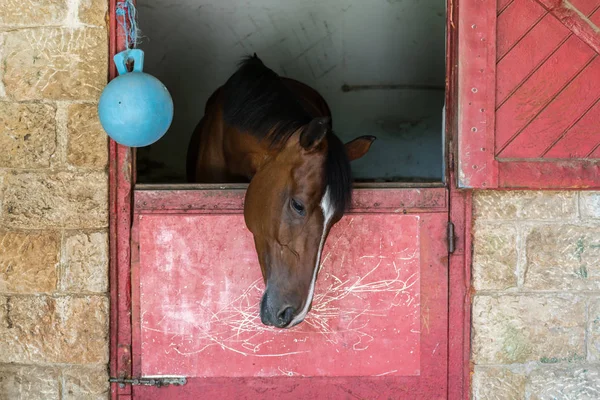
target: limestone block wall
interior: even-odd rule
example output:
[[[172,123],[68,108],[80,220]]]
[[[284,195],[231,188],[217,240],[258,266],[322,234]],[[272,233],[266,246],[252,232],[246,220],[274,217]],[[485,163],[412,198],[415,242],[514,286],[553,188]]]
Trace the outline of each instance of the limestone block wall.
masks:
[[[599,399],[600,393],[600,192],[529,192],[477,192],[474,198],[474,222],[473,286],[475,290],[472,312],[472,360],[475,365],[473,380],[473,399]]]
[[[107,78],[106,0],[3,0],[0,6],[0,399],[108,399],[107,371],[108,345],[107,142],[96,117],[95,104]],[[480,399],[600,398],[600,192],[478,192],[475,196],[472,339],[473,398]]]
[[[107,241],[108,211],[107,139],[97,120],[95,108],[98,97],[107,80],[108,35],[106,20],[107,0],[3,0],[0,4],[0,399],[108,399],[107,369],[108,355],[108,245]]]

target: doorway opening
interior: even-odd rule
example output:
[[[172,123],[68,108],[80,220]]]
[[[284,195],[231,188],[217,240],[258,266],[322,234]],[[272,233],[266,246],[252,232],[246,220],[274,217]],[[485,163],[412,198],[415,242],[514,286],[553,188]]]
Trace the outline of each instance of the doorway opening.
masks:
[[[187,0],[174,3],[168,0],[155,0],[151,2],[138,1],[139,24],[144,29],[140,48],[145,51],[145,71],[159,78],[171,92],[175,106],[174,122],[166,135],[153,145],[136,150],[137,184],[185,184],[185,161],[187,148],[192,132],[203,115],[205,104],[211,94],[228,79],[243,56],[256,53],[266,65],[280,75],[298,80],[316,89],[327,101],[332,112],[334,132],[345,142],[361,135],[374,135],[377,139],[366,156],[351,163],[355,182],[443,184],[445,173],[444,151],[445,43],[446,6],[444,0],[416,0],[369,2],[357,0],[330,0],[291,2],[275,0],[242,1]]]

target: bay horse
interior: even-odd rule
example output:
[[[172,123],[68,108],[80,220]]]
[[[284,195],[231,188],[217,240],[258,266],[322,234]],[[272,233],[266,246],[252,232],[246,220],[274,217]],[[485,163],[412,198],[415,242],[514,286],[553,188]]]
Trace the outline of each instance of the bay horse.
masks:
[[[269,68],[254,54],[243,59],[235,73],[207,100],[204,116],[196,127],[189,144],[187,158],[188,181],[194,183],[232,183],[249,182],[244,203],[245,224],[253,236],[264,282],[266,287],[260,303],[260,316],[263,324],[283,328],[289,328],[303,321],[311,306],[323,247],[331,227],[340,220],[351,200],[352,182],[350,162],[365,155],[376,137],[361,136],[344,145],[332,131],[330,110],[325,100],[317,91],[298,81],[281,77]]]

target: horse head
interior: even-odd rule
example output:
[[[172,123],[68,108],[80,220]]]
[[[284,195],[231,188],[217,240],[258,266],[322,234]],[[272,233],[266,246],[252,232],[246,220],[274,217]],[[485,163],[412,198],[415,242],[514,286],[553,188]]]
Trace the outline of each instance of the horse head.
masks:
[[[331,130],[331,112],[324,98],[315,90],[300,82],[278,76],[255,55],[243,58],[237,71],[208,100],[204,116],[198,125],[190,142],[187,167],[189,180],[193,182],[214,182],[233,181],[240,176],[250,181],[245,197],[244,214],[246,225],[253,235],[258,258],[266,288],[260,304],[260,314],[262,323],[282,328],[291,327],[303,321],[311,306],[323,247],[331,228],[341,217],[350,203],[352,190],[352,178],[350,162],[366,154],[376,137],[362,136],[344,144]]]
[[[295,131],[281,147],[267,156],[251,180],[246,195],[244,210],[246,225],[253,235],[261,269],[266,288],[260,304],[261,321],[265,324],[281,328],[289,328],[303,321],[311,306],[323,247],[331,227],[338,222],[349,205],[352,187],[350,162],[366,154],[375,138],[371,136],[362,136],[344,145],[332,132],[329,117],[318,117]]]

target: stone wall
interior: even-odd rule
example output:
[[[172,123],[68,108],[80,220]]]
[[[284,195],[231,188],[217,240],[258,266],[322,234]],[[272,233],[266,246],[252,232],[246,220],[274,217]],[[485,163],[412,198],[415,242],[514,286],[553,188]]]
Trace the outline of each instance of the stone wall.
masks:
[[[475,290],[472,318],[472,360],[476,366],[473,381],[473,398],[481,399],[599,399],[600,393],[600,193],[579,192],[492,192],[476,192],[474,203],[474,229],[473,286]]]
[[[3,0],[0,13],[0,399],[106,399],[108,395],[107,375],[108,345],[107,142],[96,118],[95,103],[107,79],[107,53],[106,0]],[[474,365],[473,398],[482,399],[600,398],[600,193],[554,192],[478,192],[475,197],[473,280],[474,285],[472,355]]]
[[[107,233],[108,219],[107,140],[96,118],[95,104],[107,79],[107,0],[2,0],[0,8],[0,382],[0,399],[108,399],[107,369],[108,355],[108,252]]]

